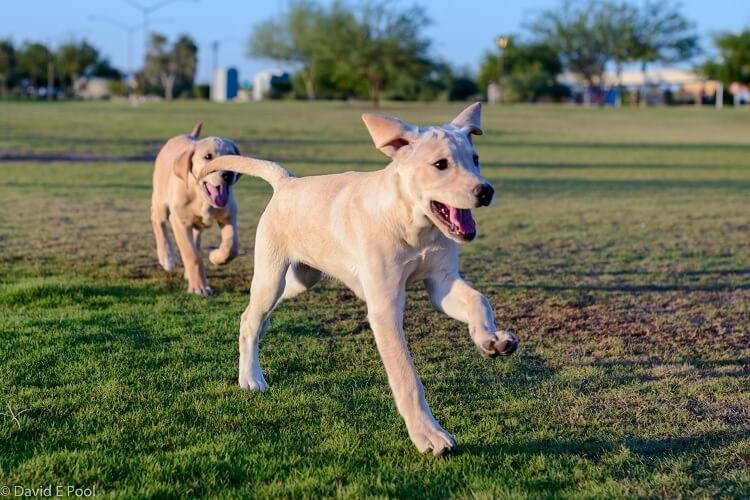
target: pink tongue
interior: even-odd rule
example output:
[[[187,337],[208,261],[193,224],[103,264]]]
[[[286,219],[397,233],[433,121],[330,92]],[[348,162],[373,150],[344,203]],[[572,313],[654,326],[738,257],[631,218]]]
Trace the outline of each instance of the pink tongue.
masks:
[[[451,222],[459,233],[464,234],[469,234],[476,231],[476,225],[471,213],[471,209],[457,209],[449,206],[449,217]]]
[[[226,205],[228,199],[226,186],[222,185],[218,186],[214,186],[207,182],[205,185],[212,202],[216,206],[222,208]]]

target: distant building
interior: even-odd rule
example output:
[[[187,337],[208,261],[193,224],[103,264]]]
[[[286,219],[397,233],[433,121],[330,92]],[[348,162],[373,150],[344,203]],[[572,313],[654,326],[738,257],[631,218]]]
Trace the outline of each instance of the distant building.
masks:
[[[729,91],[733,97],[733,102],[735,107],[746,105],[750,103],[750,88],[746,85],[744,85],[738,82],[732,82],[729,87]]]
[[[239,86],[238,71],[234,68],[230,68],[226,69],[218,69],[214,71],[211,87],[211,100],[218,102],[224,102],[233,100],[237,97]]]
[[[255,76],[253,86],[253,101],[259,101],[268,98],[274,85],[277,81],[282,81],[289,85],[289,74],[278,69],[257,73]]]
[[[111,95],[109,88],[111,80],[104,78],[78,78],[74,83],[74,93],[76,97],[84,99],[102,99],[109,98]]]
[[[691,99],[696,105],[700,106],[707,100],[713,100],[716,107],[721,109],[723,102],[723,95],[724,89],[721,82],[708,79],[701,75],[692,71],[675,68],[663,68],[645,71],[623,71],[620,76],[613,72],[606,72],[600,87],[606,92],[597,97],[607,105],[619,105],[621,101],[618,87],[622,86],[630,91],[631,98],[637,98],[642,92],[645,102],[652,104],[670,104],[669,100],[678,94]],[[580,94],[584,103],[592,103],[591,94],[593,90],[588,88],[580,75],[573,73],[563,73],[558,78],[558,82],[569,87],[575,92]]]

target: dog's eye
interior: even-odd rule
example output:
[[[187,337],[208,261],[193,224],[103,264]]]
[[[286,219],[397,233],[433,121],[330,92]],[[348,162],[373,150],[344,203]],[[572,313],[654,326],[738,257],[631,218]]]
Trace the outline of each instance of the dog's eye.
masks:
[[[211,153],[207,153],[204,157],[205,160],[211,160],[213,156]]]
[[[439,170],[444,170],[448,167],[448,163],[446,159],[441,159],[439,160],[432,165]]]
[[[476,165],[474,166],[479,166],[479,156],[475,154],[473,156],[473,163]]]

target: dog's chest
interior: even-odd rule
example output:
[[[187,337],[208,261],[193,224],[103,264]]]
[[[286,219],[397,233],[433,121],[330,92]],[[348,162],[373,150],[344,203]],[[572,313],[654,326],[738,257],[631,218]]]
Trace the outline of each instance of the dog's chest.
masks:
[[[437,269],[441,268],[447,256],[445,247],[436,245],[429,245],[419,249],[415,249],[405,258],[404,265],[407,277],[407,282],[409,283],[425,279],[431,276]]]
[[[203,209],[194,213],[191,222],[193,227],[197,229],[205,229],[211,227],[214,223],[216,219],[216,214],[208,207],[202,207]]]
[[[205,229],[211,227],[213,224],[213,218],[209,216],[207,217],[197,216],[193,218],[192,226],[197,229]]]

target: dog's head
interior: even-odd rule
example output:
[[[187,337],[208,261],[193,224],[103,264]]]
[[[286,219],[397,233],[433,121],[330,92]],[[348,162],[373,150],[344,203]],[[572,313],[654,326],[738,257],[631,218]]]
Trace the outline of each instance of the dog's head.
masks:
[[[394,160],[401,179],[403,192],[445,236],[458,242],[472,241],[476,235],[476,226],[471,209],[490,205],[494,197],[494,189],[480,174],[479,157],[472,144],[471,136],[483,134],[480,127],[481,103],[475,103],[468,107],[449,124],[420,129],[394,118],[364,113],[363,119],[377,148]]]
[[[188,183],[189,178],[193,177],[199,185],[201,194],[214,208],[224,208],[228,203],[231,186],[236,182],[240,175],[231,171],[217,171],[199,180],[198,176],[205,165],[214,158],[224,155],[240,155],[239,150],[233,142],[227,139],[216,137],[209,137],[204,139],[193,141],[177,158],[174,165],[174,172],[176,176]]]

